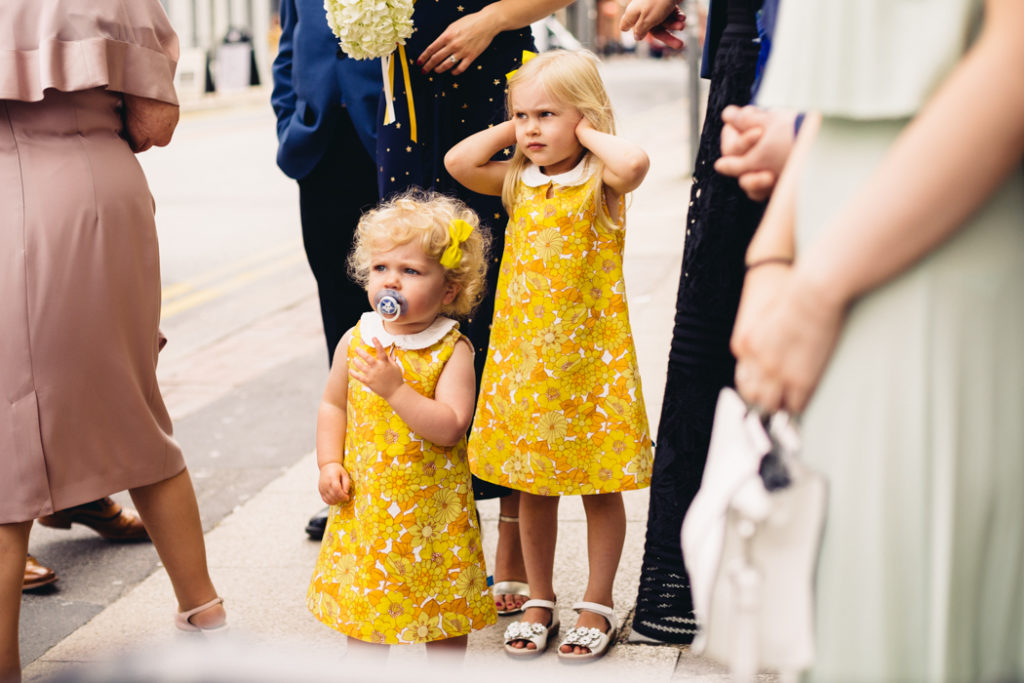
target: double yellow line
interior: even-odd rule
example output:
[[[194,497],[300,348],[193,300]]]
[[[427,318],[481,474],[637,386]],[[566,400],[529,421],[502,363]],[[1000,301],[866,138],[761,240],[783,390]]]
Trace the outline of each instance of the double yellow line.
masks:
[[[169,285],[162,290],[161,320],[164,320],[230,293],[260,279],[280,272],[306,259],[299,240],[289,240],[256,253],[236,262],[213,269],[191,279]]]

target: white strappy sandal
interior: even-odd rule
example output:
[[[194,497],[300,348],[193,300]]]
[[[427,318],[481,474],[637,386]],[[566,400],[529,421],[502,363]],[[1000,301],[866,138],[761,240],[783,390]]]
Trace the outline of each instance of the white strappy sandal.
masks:
[[[551,614],[551,619],[547,627],[543,624],[519,621],[514,622],[507,627],[504,634],[504,649],[510,655],[516,657],[533,657],[538,656],[546,650],[549,639],[558,633],[560,624],[555,602],[541,599],[532,599],[523,604],[524,611],[529,608],[536,607],[547,609]],[[518,648],[511,645],[515,641],[523,641],[535,643],[535,649],[530,649],[526,647]]]
[[[217,597],[210,601],[192,609],[182,612],[176,612],[174,618],[175,626],[182,631],[195,632],[201,632],[205,634],[224,632],[228,629],[228,625],[226,621],[217,627],[209,628],[204,628],[192,623],[191,619],[193,616],[218,605],[223,604],[224,600],[222,597]]]
[[[597,603],[583,601],[574,604],[573,609],[578,613],[588,611],[600,615],[608,622],[609,628],[606,634],[597,628],[577,627],[570,629],[565,638],[559,646],[557,654],[562,661],[574,663],[596,660],[604,655],[614,640],[618,630],[618,624],[613,611],[610,607]],[[561,651],[564,645],[576,646],[588,648],[589,652],[580,654]]]

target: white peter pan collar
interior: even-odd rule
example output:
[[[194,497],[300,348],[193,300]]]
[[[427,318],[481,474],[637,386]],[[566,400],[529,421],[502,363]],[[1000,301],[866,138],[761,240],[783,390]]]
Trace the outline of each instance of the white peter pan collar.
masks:
[[[458,323],[454,320],[440,315],[426,328],[418,333],[406,335],[397,335],[387,332],[383,325],[384,321],[376,311],[370,311],[362,314],[360,321],[360,332],[363,342],[372,347],[372,341],[375,336],[385,348],[393,345],[404,350],[418,350],[427,348],[437,343]]]
[[[521,181],[526,185],[532,187],[540,187],[552,183],[566,187],[578,186],[587,181],[591,175],[587,154],[572,170],[551,176],[547,175],[536,165],[531,162],[522,170]]]

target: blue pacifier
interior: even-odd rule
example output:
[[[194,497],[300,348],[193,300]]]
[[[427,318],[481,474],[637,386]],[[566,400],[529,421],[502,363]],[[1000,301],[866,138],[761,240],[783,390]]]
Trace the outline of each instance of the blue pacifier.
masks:
[[[391,289],[382,289],[375,295],[375,309],[384,320],[389,321],[393,321],[397,319],[401,316],[403,307],[407,304],[401,293]]]

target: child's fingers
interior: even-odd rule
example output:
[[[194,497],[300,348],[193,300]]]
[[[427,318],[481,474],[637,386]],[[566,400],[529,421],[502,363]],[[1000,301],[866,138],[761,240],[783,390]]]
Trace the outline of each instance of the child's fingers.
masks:
[[[346,473],[342,475],[341,481],[338,479],[331,481],[321,495],[322,499],[329,505],[335,505],[349,501],[350,481]]]
[[[363,361],[364,367],[369,367],[376,360],[378,356],[373,355],[360,348],[356,348],[356,352],[360,359]]]
[[[365,369],[361,368],[357,368],[354,363],[350,369],[350,373],[351,377],[363,384],[368,384],[369,379]]]

